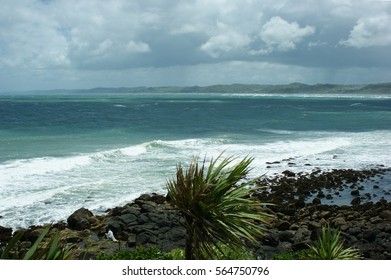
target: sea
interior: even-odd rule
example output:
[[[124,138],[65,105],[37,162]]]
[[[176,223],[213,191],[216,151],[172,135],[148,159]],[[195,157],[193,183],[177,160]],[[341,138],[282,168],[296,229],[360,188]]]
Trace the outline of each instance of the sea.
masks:
[[[391,94],[261,94],[195,93],[151,93],[63,94],[59,93],[46,94],[0,94],[0,225],[5,227],[20,228],[63,221],[77,209],[84,207],[96,214],[102,214],[109,208],[126,204],[144,193],[156,193],[165,194],[167,181],[174,178],[178,164],[186,166],[196,157],[208,161],[212,158],[234,157],[238,161],[247,156],[254,157],[249,177],[273,176],[287,170],[295,172],[309,172],[313,170],[391,168]],[[391,200],[391,174],[389,170],[379,181],[378,196]]]

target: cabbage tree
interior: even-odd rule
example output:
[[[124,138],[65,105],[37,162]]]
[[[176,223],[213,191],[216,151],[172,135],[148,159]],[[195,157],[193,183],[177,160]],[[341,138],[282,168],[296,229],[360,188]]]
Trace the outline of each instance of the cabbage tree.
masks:
[[[262,210],[263,204],[251,198],[253,181],[245,181],[250,169],[253,158],[247,157],[235,164],[236,158],[230,157],[223,159],[221,154],[216,159],[212,159],[207,167],[205,158],[201,164],[198,157],[194,158],[186,170],[182,165],[177,166],[176,179],[167,181],[168,194],[173,204],[181,213],[184,218],[184,225],[186,229],[186,236],[185,259],[201,259],[206,257],[213,258],[222,253],[219,244],[224,244],[234,249],[244,245],[244,241],[256,242],[263,232],[263,225],[270,216]]]

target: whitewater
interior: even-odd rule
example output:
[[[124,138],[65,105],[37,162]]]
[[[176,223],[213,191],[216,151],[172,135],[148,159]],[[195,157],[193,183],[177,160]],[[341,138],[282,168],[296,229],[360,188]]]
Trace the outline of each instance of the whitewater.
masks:
[[[288,170],[296,172],[309,172],[317,168],[324,170],[341,168],[362,169],[391,167],[391,94],[370,95],[284,94],[192,94],[88,94],[58,94],[49,95],[0,95],[0,225],[15,228],[64,220],[77,209],[85,207],[97,214],[102,214],[109,208],[130,202],[141,194],[154,192],[166,194],[166,181],[174,177],[176,168],[179,163],[186,165],[196,156],[201,157],[236,156],[239,160],[246,156],[254,157],[250,177],[269,176]],[[389,175],[384,177],[385,187],[391,189]]]

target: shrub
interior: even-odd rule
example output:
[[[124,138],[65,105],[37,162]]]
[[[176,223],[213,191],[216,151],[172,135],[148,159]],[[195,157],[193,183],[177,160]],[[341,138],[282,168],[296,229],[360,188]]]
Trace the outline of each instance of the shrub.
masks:
[[[168,194],[173,204],[181,213],[185,220],[184,225],[186,229],[186,240],[185,255],[186,259],[218,258],[217,252],[222,252],[220,244],[225,244],[232,249],[243,246],[244,239],[254,242],[263,234],[262,224],[268,220],[269,215],[262,211],[260,202],[251,199],[252,188],[248,187],[253,183],[243,181],[250,170],[249,166],[254,159],[247,157],[235,165],[230,167],[235,158],[231,157],[221,160],[221,155],[215,159],[212,158],[208,167],[205,166],[205,158],[201,165],[195,157],[186,171],[180,164],[177,168],[176,179],[167,181]]]
[[[122,250],[117,253],[110,255],[103,254],[99,254],[97,257],[98,260],[167,260],[174,259],[169,254],[165,254],[158,248],[154,246],[150,247],[145,247],[139,246],[141,247],[137,247],[133,250]]]
[[[333,229],[328,225],[322,228],[322,232],[317,241],[315,245],[310,246],[310,251],[308,255],[309,259],[328,260],[355,260],[360,259],[360,255],[357,249],[351,248],[343,248],[343,242],[340,236],[340,231],[336,229]]]
[[[273,257],[274,260],[309,260],[309,254],[310,250],[308,249],[304,249],[306,250],[302,250],[294,252],[287,252],[276,254]]]
[[[180,248],[173,249],[170,252],[164,253],[158,248],[154,246],[150,247],[144,247],[140,246],[135,248],[134,250],[122,250],[117,253],[110,255],[103,254],[99,254],[97,257],[98,260],[184,260],[185,258],[184,249]],[[217,260],[250,260],[255,259],[254,255],[250,252],[243,248],[235,248],[235,250],[228,246],[227,245],[219,244],[219,248],[214,248]],[[204,258],[207,259],[208,255],[206,254]]]

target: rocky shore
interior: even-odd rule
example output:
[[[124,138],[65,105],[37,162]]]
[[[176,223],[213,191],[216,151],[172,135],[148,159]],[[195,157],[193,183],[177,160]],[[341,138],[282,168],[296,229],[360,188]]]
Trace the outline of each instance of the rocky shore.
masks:
[[[368,182],[373,182],[373,188],[382,189],[376,181],[390,169],[378,168],[364,171],[344,170],[335,170],[324,172],[320,170],[314,170],[309,173],[294,173],[290,171],[271,177],[260,178],[257,183],[259,187],[253,196],[263,202],[275,204],[262,209],[274,217],[266,227],[266,235],[256,244],[248,244],[249,249],[260,259],[272,259],[275,254],[300,250],[304,249],[316,239],[323,225],[329,223],[332,227],[339,228],[346,245],[358,248],[364,259],[391,259],[391,202],[378,196],[376,202],[371,201],[372,195],[365,190],[364,183],[368,188]],[[185,231],[181,223],[181,216],[172,206],[165,196],[157,194],[144,194],[131,203],[108,210],[105,215],[97,216],[84,207],[76,211],[63,222],[52,225],[52,234],[59,229],[62,240],[74,248],[74,259],[94,259],[99,253],[112,254],[121,249],[130,250],[138,246],[156,246],[166,253],[175,248],[183,248],[185,244]],[[20,247],[27,248],[36,240],[42,230],[42,226],[34,226],[26,229]],[[351,194],[351,205],[332,205],[331,200],[337,200],[340,194],[347,191]],[[12,229],[0,227],[0,241],[3,247],[12,236]],[[107,239],[106,235],[110,229],[118,241]],[[387,189],[381,191],[387,193]]]

